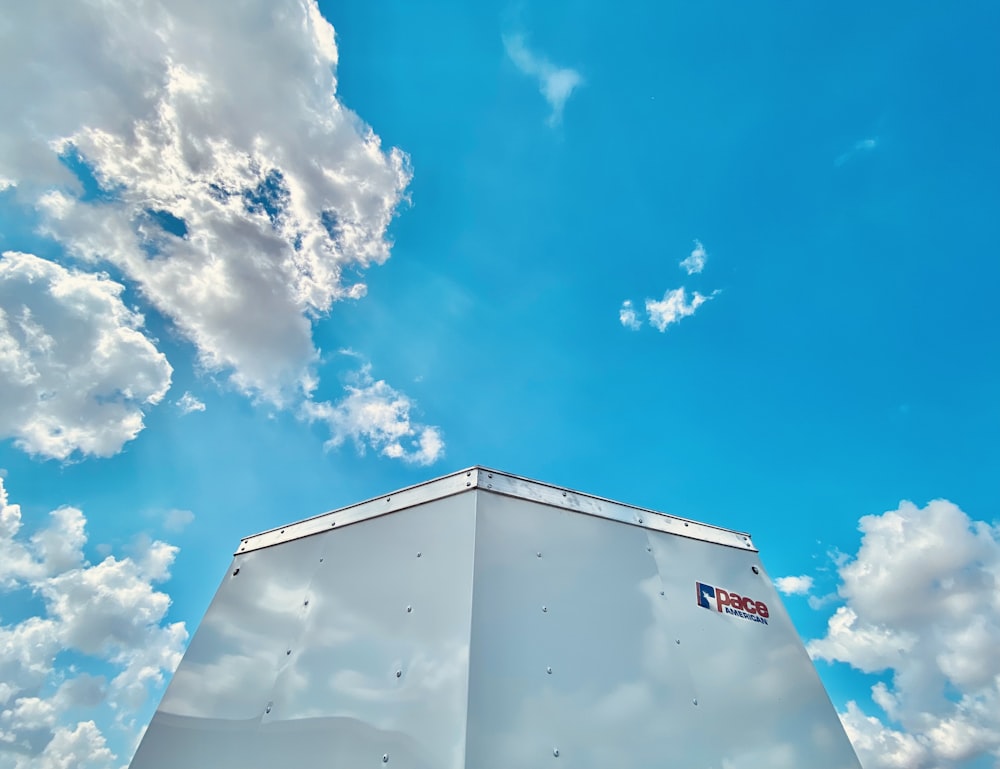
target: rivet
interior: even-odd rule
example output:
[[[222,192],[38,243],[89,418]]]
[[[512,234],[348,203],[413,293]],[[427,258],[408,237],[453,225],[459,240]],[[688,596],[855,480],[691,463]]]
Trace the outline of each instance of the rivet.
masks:
[[[554,748],[553,751],[553,756],[555,757],[559,757],[560,753],[559,749],[558,748]]]
[[[336,525],[336,521],[332,521],[330,524],[331,527],[335,527]]]
[[[287,649],[289,650],[286,650],[286,656],[290,655],[291,653],[291,649]]]
[[[536,558],[540,558],[542,557],[542,553],[540,551],[536,552]]]
[[[641,524],[643,523],[643,519],[640,517],[637,518],[637,523]]]
[[[759,574],[759,570],[757,566],[755,565],[754,565],[750,568],[752,568],[752,572],[755,574]]]
[[[653,549],[649,546],[646,547],[647,552],[651,552],[652,550]]]
[[[402,672],[401,670],[396,670],[395,672],[395,676],[397,679],[401,678]]]
[[[471,476],[471,471],[470,471],[466,473],[466,476],[469,477]]]
[[[243,547],[242,545],[240,549],[241,551],[245,550],[245,545]]]
[[[422,557],[422,552],[418,551],[416,554],[417,559]]]
[[[285,529],[281,529],[280,532],[281,534],[285,533]]]
[[[386,503],[389,503],[391,501],[391,497],[387,497],[386,499]]]
[[[664,596],[665,595],[665,591],[660,590],[659,593],[660,596]]]
[[[490,489],[492,488],[492,484],[487,484],[487,488]]]
[[[322,556],[319,560],[320,563],[324,562],[324,558]]]
[[[547,612],[547,606],[542,605],[542,613]]]
[[[310,605],[309,604],[309,599],[305,600],[303,605],[306,606]]]
[[[566,492],[562,492],[562,496],[565,497],[567,496],[567,493]]]
[[[552,670],[551,666],[548,666],[546,669],[547,674],[552,674]]]
[[[272,702],[268,702],[265,708],[265,713],[270,713],[272,709]]]
[[[389,759],[388,754],[383,754],[382,758],[382,762],[384,763],[388,763]]]
[[[681,643],[680,639],[676,639],[675,643],[678,645]]]
[[[409,606],[409,604],[406,608],[406,612],[408,613],[412,613],[412,606]]]
[[[237,567],[232,573],[232,576],[235,576],[239,574],[240,570],[241,569]]]
[[[492,473],[488,473],[488,478],[492,479],[493,477]]]
[[[694,706],[696,706],[698,705],[698,701],[696,698],[692,700]]]
[[[466,486],[468,487],[471,486],[471,482],[466,482]]]

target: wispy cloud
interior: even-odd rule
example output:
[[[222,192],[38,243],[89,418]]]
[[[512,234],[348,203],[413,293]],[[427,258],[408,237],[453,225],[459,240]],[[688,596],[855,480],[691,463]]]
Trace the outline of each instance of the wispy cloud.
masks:
[[[179,532],[184,530],[195,518],[193,511],[182,509],[171,509],[164,514],[163,525],[166,530],[172,532]]]
[[[645,306],[650,325],[662,333],[670,325],[678,322],[684,318],[693,315],[699,307],[715,295],[706,296],[696,291],[692,294],[690,301],[687,300],[686,288],[682,287],[667,291],[662,300],[646,299]]]
[[[879,143],[877,137],[872,138],[866,138],[858,141],[848,150],[837,157],[835,161],[835,166],[840,167],[860,153],[866,153],[875,150]]]
[[[189,392],[185,392],[177,402],[177,406],[183,414],[189,414],[195,412],[202,412],[206,410],[206,404]]]
[[[619,314],[620,321],[623,326],[632,330],[638,330],[641,326],[641,322],[631,300],[625,300],[622,304]]]
[[[530,50],[526,45],[522,35],[504,35],[502,39],[508,56],[522,74],[537,78],[541,93],[551,107],[551,112],[547,122],[551,125],[556,125],[561,121],[565,104],[575,89],[585,83],[579,72],[571,68],[557,66],[546,57]]]
[[[706,264],[708,255],[703,245],[699,240],[694,240],[694,248],[688,256],[680,262],[679,266],[686,271],[688,275],[698,274],[702,272]]]

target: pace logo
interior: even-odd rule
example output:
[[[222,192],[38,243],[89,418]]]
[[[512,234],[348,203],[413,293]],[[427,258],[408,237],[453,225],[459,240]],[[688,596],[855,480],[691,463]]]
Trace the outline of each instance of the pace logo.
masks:
[[[704,583],[696,582],[696,590],[697,602],[700,607],[767,625],[770,611],[765,603],[722,588]]]

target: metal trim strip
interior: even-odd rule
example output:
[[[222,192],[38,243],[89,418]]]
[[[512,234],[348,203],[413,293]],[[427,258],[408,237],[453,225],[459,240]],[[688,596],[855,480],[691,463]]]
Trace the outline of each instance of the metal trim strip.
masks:
[[[749,534],[710,525],[481,467],[475,466],[451,474],[352,505],[252,535],[241,540],[235,555],[249,552],[392,513],[449,496],[474,490],[503,495],[688,538],[756,552]]]

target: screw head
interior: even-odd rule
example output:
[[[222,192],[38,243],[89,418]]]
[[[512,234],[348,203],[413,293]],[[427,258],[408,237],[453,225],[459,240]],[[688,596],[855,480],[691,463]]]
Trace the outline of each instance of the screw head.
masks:
[[[240,570],[240,568],[236,568],[232,573],[232,576],[235,576],[239,574]]]
[[[409,606],[409,604],[406,608],[406,612],[408,613],[412,613],[412,606]]]
[[[694,706],[696,706],[698,705],[698,701],[696,698],[692,700]]]
[[[759,574],[759,570],[757,566],[755,565],[754,565],[750,568],[752,568],[752,572],[755,574]]]
[[[547,606],[542,605],[542,612],[545,613],[547,612]]]
[[[384,763],[388,763],[389,759],[388,754],[383,754],[382,758],[382,762]]]
[[[560,753],[559,749],[558,748],[554,748],[553,751],[553,756],[555,757],[559,757]]]
[[[266,705],[265,709],[265,713],[270,713],[272,709],[272,703],[269,701]]]
[[[401,670],[396,670],[395,672],[395,676],[397,679],[401,678],[402,673]]]
[[[550,666],[549,665],[546,669],[547,674],[552,674],[552,667]]]

